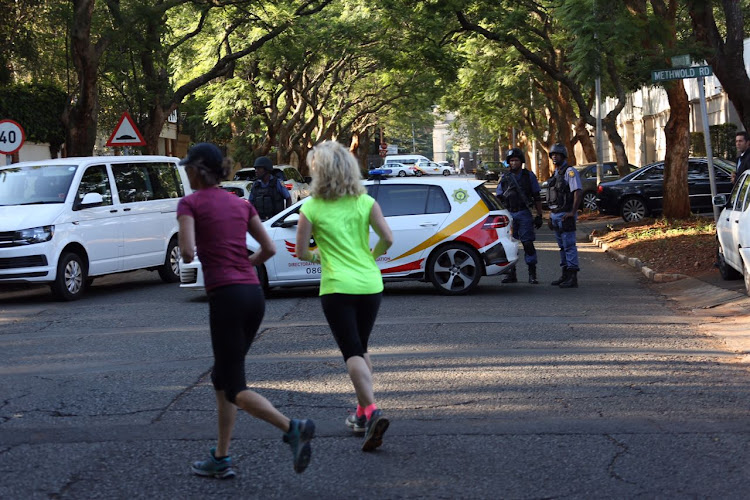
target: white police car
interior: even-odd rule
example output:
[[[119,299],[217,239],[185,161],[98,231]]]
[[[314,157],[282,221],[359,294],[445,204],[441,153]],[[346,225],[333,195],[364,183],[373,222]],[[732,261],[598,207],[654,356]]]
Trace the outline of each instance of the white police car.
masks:
[[[385,281],[413,280],[430,282],[442,293],[450,295],[467,293],[477,286],[482,276],[498,275],[508,271],[515,265],[517,258],[517,241],[511,237],[511,215],[481,182],[473,179],[435,177],[392,178],[363,181],[368,193],[378,201],[394,236],[394,245],[377,260]],[[299,260],[295,254],[296,229],[300,206],[307,200],[302,200],[263,223],[277,248],[276,255],[258,269],[263,285],[269,288],[314,285],[320,282],[321,265]],[[181,287],[203,289],[203,277],[200,263],[197,257],[191,264],[180,263]],[[248,234],[248,248],[250,252],[257,249],[259,245]],[[371,231],[373,245],[377,238]]]

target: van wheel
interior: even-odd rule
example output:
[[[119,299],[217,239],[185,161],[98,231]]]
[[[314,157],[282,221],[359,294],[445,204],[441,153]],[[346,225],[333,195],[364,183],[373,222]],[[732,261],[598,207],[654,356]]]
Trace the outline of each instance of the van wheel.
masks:
[[[59,299],[65,301],[71,301],[79,299],[82,295],[86,287],[87,279],[87,272],[83,263],[83,259],[76,253],[72,252],[66,252],[61,255],[58,262],[56,279],[51,286],[53,294]]]
[[[172,238],[168,246],[164,264],[158,268],[158,272],[161,278],[164,282],[171,283],[180,282],[180,271],[179,267],[180,255],[179,247],[176,238]]]
[[[473,248],[454,243],[447,245],[435,251],[428,261],[427,270],[429,279],[439,292],[448,295],[456,295],[468,293],[478,285],[483,272],[480,256]]]

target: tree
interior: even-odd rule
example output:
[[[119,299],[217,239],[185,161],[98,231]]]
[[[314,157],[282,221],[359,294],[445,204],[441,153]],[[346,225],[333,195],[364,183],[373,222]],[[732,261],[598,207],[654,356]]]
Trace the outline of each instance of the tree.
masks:
[[[695,55],[704,57],[720,81],[724,90],[737,111],[746,130],[750,130],[750,79],[744,69],[744,24],[746,3],[730,0],[721,0],[722,26],[720,31],[715,15],[717,1],[687,0],[688,10],[696,39],[707,49]]]

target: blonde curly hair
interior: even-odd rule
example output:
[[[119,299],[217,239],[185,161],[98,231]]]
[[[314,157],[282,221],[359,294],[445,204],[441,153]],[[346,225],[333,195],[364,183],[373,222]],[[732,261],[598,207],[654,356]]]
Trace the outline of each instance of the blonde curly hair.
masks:
[[[317,145],[307,154],[307,162],[311,170],[313,179],[311,188],[312,196],[323,199],[332,200],[347,196],[358,196],[366,192],[361,183],[361,173],[355,157],[351,152],[338,142],[328,140]]]

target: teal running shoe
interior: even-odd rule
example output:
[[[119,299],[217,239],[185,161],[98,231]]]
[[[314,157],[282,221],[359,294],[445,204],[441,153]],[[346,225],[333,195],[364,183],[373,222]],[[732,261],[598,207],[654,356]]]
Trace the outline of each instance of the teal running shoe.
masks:
[[[360,418],[355,414],[350,414],[345,421],[345,423],[353,432],[358,433],[364,433],[366,430],[366,425],[367,419],[363,414]]]
[[[215,456],[215,448],[211,448],[209,458],[202,461],[197,461],[192,464],[192,470],[196,475],[221,479],[225,479],[235,477],[236,473],[232,467],[231,457],[228,456],[218,460]]]
[[[378,409],[372,412],[369,420],[367,421],[365,439],[361,449],[366,452],[371,451],[382,445],[383,436],[389,426],[389,420],[382,415],[382,411]]]
[[[289,444],[293,455],[294,471],[301,474],[306,469],[310,462],[311,456],[311,448],[310,441],[314,438],[315,426],[313,421],[309,419],[300,420],[296,419],[292,419],[290,423],[290,428],[288,432],[283,435],[283,441]]]

